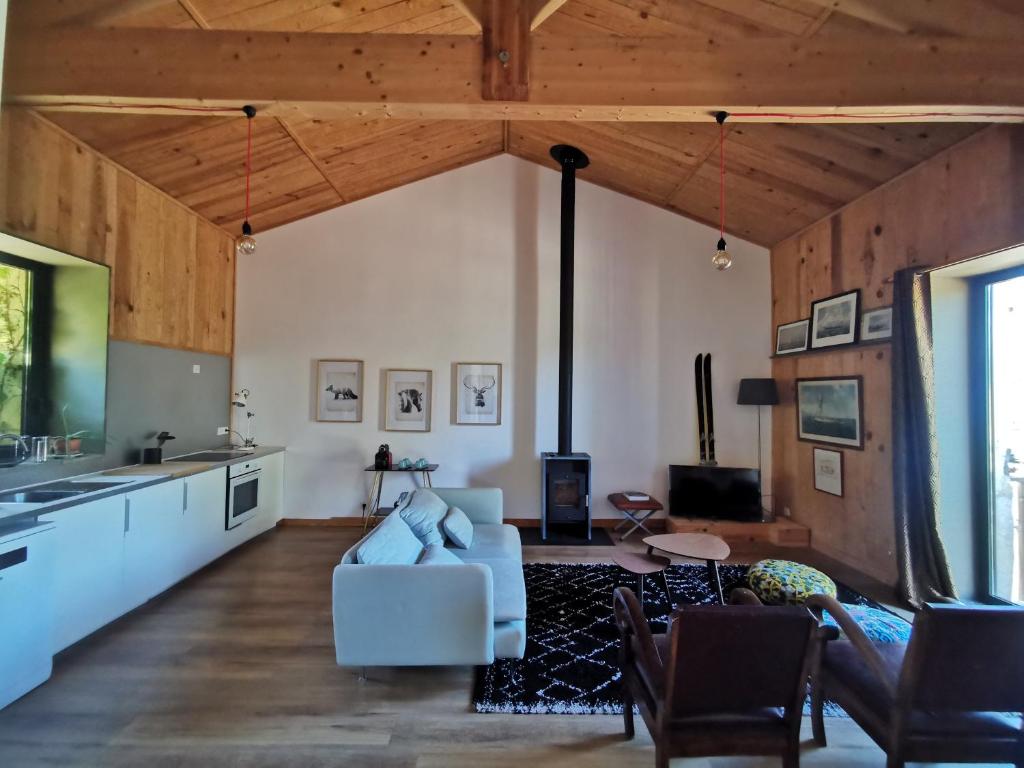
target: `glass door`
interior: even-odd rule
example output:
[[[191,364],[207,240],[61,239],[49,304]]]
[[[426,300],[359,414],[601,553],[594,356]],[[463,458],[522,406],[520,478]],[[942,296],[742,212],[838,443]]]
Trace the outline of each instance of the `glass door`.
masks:
[[[988,596],[996,602],[1024,603],[1024,268],[980,277],[976,285],[977,319],[981,326],[973,339],[984,357],[983,366],[984,434],[979,436],[983,449],[978,454],[981,466],[978,478],[984,498],[983,577],[988,586]]]

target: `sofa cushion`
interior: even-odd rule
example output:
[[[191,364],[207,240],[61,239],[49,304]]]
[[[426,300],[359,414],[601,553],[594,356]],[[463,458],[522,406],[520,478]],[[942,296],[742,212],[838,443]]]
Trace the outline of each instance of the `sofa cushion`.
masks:
[[[432,544],[425,547],[418,562],[419,565],[462,565],[464,562],[448,549],[439,544]]]
[[[420,556],[423,546],[406,523],[397,515],[388,515],[363,541],[357,548],[357,561],[363,564],[415,564]]]
[[[448,511],[448,505],[429,489],[419,488],[414,491],[411,497],[398,513],[425,547],[434,544],[443,545],[445,540],[441,524]]]
[[[506,524],[497,525],[491,524],[476,524],[474,528],[472,545],[467,549],[457,549],[453,550],[461,559],[474,558],[506,558],[521,562],[522,558],[521,542],[518,529],[514,526]]]
[[[525,580],[521,563],[507,558],[481,559],[463,559],[462,562],[482,564],[490,567],[492,574],[493,606],[494,622],[526,620],[526,599]]]
[[[445,533],[454,546],[464,550],[470,548],[473,542],[474,534],[473,524],[462,510],[454,506],[449,508],[448,512],[443,521],[443,528]]]

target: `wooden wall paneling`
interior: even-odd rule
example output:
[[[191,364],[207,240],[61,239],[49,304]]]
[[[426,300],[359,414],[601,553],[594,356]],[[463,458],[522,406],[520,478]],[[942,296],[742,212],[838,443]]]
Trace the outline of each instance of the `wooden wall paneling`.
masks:
[[[892,302],[891,274],[909,265],[934,265],[967,259],[1024,242],[1024,187],[1019,170],[1024,166],[1024,128],[1000,126],[987,129],[918,166],[772,248],[773,324],[806,318],[813,299],[860,287],[865,308],[884,306]],[[773,486],[777,513],[789,508],[795,520],[811,527],[813,546],[891,585],[896,578],[892,461],[891,347],[876,345],[805,356],[774,359],[773,374],[778,380],[783,402],[773,411]],[[797,441],[793,383],[798,377],[860,375],[865,381],[865,450],[844,450],[845,496],[840,499],[813,490],[811,444]]]
[[[0,209],[4,231],[66,252],[112,266],[110,332],[115,338],[223,354],[232,352],[233,261],[223,255],[233,247],[233,239],[154,187],[70,137],[62,129],[33,113],[9,108],[0,114],[0,155],[3,159],[3,181],[0,185]],[[198,279],[210,282],[209,303],[199,300]],[[197,249],[215,248],[218,256],[210,260]],[[194,307],[205,307],[204,316],[192,314]],[[210,268],[199,271],[200,261]]]

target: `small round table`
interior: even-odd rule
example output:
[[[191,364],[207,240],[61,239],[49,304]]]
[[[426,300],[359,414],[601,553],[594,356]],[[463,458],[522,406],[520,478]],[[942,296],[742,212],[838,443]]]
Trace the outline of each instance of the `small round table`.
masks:
[[[648,555],[656,549],[679,556],[702,560],[706,561],[712,588],[721,603],[726,604],[718,572],[718,561],[726,559],[731,551],[727,543],[718,536],[704,533],[672,533],[650,536],[643,539],[644,543],[648,545]]]
[[[669,558],[660,555],[636,553],[616,550],[612,555],[613,561],[622,569],[638,576],[638,596],[641,606],[643,605],[643,597],[644,577],[649,574],[662,573],[667,596],[671,605],[671,595],[665,575],[665,570],[670,563]]]

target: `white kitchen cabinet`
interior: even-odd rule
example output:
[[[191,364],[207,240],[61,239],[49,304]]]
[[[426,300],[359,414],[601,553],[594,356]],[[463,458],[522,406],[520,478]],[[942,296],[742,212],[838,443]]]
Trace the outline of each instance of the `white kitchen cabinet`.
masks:
[[[221,468],[185,478],[184,531],[186,558],[186,575],[200,569],[226,552],[228,547],[225,525],[225,509],[227,489],[227,468]]]
[[[54,525],[45,524],[0,536],[0,709],[47,680],[52,670],[51,636],[53,627],[52,589],[54,542]]]
[[[123,614],[129,609],[122,587],[125,511],[125,498],[123,494],[79,505],[45,515],[39,519],[54,523],[54,543],[53,594],[56,614],[59,618],[54,627],[53,653],[62,650]]]
[[[124,590],[129,609],[137,606],[163,591],[185,576],[186,549],[184,533],[184,481],[179,479],[130,492],[124,498]]]
[[[261,532],[273,527],[283,518],[284,464],[284,453],[280,452],[263,457],[257,460],[262,470],[261,478],[259,526]]]

